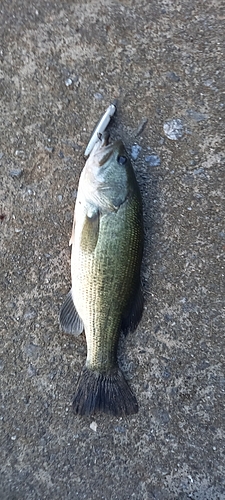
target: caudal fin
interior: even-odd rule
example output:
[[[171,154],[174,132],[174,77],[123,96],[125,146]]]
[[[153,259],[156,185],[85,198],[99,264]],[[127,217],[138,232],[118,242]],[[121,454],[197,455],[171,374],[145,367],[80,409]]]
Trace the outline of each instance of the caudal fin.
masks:
[[[122,416],[137,413],[138,411],[138,406],[137,401],[120,370],[116,369],[112,372],[108,374],[104,374],[84,368],[80,376],[75,397],[73,403],[73,412],[79,415],[88,415],[100,412],[107,413],[116,416]]]

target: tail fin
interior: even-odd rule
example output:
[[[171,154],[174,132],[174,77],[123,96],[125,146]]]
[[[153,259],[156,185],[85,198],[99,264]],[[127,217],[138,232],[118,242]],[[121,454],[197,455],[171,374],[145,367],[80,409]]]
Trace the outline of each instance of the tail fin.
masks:
[[[105,374],[90,370],[85,367],[82,372],[79,379],[76,394],[73,403],[73,412],[79,415],[88,415],[100,412],[107,413],[116,416],[122,416],[137,413],[138,411],[138,405],[136,399],[128,385],[121,371],[117,368],[112,372]]]

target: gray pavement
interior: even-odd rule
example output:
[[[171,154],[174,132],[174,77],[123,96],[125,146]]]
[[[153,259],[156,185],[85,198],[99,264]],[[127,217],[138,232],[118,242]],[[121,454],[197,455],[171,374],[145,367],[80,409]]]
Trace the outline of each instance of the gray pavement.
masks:
[[[114,1],[106,0],[89,2],[40,0],[2,0],[0,6],[0,96],[1,250],[3,265],[1,269],[1,456],[0,500],[75,500],[129,500],[225,500],[224,417],[225,368],[224,363],[224,268],[225,233],[224,220],[225,137],[224,114],[224,6],[222,1]],[[100,115],[114,98],[118,98],[118,111],[111,128],[113,138],[122,138],[130,154],[135,143],[142,148],[134,164],[143,197],[145,224],[145,250],[142,273],[145,302],[143,319],[135,332],[120,340],[119,361],[139,402],[139,414],[123,419],[101,415],[85,418],[73,416],[71,405],[79,372],[85,362],[86,348],[84,336],[74,339],[62,334],[58,324],[59,309],[70,286],[70,255],[69,242],[78,180],[84,161],[83,154],[91,132]],[[170,119],[180,124],[179,137],[171,133]]]

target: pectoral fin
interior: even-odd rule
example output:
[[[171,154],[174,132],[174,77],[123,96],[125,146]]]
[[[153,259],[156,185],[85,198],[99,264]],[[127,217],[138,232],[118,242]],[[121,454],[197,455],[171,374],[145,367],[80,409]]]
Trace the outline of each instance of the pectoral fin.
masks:
[[[129,331],[131,332],[135,330],[141,318],[143,310],[143,296],[141,286],[140,284],[139,286],[136,293],[133,297],[123,315],[121,327],[122,332],[126,335]]]
[[[100,215],[98,211],[91,216],[86,215],[82,231],[81,238],[81,246],[82,250],[88,252],[92,252],[94,251],[97,244],[99,233]]]
[[[64,303],[61,309],[59,320],[60,320],[60,324],[64,332],[68,334],[72,334],[76,336],[77,336],[83,332],[84,328],[83,321],[82,321],[77,312],[73,301],[72,295],[72,291],[70,291],[67,295]]]

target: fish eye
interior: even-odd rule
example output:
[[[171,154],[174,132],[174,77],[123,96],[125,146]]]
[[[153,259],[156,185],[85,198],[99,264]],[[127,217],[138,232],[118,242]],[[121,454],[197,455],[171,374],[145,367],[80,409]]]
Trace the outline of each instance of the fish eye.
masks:
[[[124,156],[118,156],[117,158],[117,162],[121,165],[123,165],[127,162],[127,158]]]

